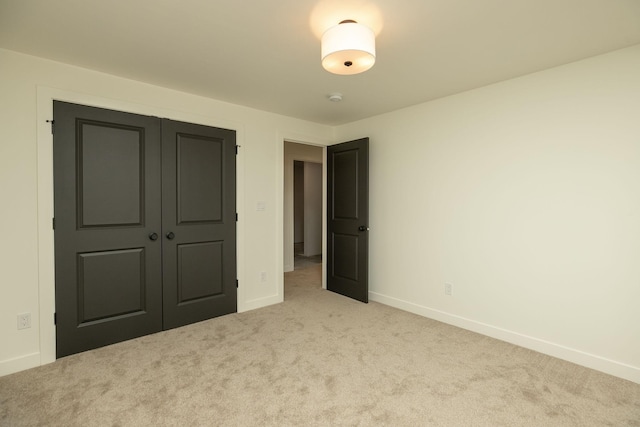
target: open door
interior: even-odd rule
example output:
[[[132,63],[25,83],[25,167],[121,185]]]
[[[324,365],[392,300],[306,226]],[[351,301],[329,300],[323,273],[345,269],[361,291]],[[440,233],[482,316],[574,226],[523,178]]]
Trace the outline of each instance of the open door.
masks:
[[[368,299],[368,226],[369,217],[368,202],[368,152],[369,138],[365,138],[327,147],[327,256],[326,267],[327,289],[366,303]]]

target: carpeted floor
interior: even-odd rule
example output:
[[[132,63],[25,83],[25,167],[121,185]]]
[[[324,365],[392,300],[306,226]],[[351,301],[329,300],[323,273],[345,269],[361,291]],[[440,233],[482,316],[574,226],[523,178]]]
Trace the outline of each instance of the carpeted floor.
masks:
[[[296,255],[294,258],[294,270],[304,269],[315,266],[322,263],[322,256],[320,255],[315,256],[307,257],[300,255]]]
[[[303,256],[304,248],[304,243],[295,243],[294,246],[294,270],[304,269],[315,266],[314,265],[322,263],[322,256],[321,254],[313,256]]]
[[[52,364],[0,378],[0,426],[329,426],[333,425],[452,426],[640,426],[640,385],[632,383],[496,340],[375,303],[363,304],[320,289],[320,265],[287,273],[285,303],[215,319],[64,358]]]

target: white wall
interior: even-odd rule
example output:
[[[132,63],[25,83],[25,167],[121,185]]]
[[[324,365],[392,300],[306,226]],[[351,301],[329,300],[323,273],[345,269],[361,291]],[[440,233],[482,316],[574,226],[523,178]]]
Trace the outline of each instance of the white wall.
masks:
[[[337,141],[370,136],[370,299],[474,330],[639,382],[640,378],[640,45],[336,128]],[[445,282],[453,286],[453,296],[444,295]]]
[[[294,161],[298,161],[324,163],[324,148],[319,146],[297,143],[288,140],[284,145],[283,206],[283,267],[285,272],[294,271],[294,242],[293,191]]]
[[[322,164],[318,163],[304,162],[304,255],[308,257],[318,255],[322,253],[322,221],[324,214],[322,203],[322,193],[323,183]]]
[[[238,309],[242,311],[282,301],[283,280],[282,235],[283,142],[285,138],[325,144],[334,140],[332,128],[120,78],[0,49],[0,201],[0,223],[4,224],[0,257],[0,375],[50,362],[55,358],[55,329],[53,323],[54,308],[52,206],[52,180],[51,133],[45,119],[51,119],[52,99],[57,99],[237,130],[237,143],[241,146],[238,158],[238,271],[240,282],[238,293]],[[32,328],[18,331],[16,321],[17,313],[32,313]],[[267,272],[267,283],[260,283],[261,271]],[[264,202],[265,210],[257,210],[258,202]]]

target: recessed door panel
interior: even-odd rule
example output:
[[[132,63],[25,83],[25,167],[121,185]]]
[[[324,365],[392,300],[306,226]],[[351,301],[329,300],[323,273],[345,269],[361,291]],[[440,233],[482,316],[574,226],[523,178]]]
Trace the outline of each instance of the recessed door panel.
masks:
[[[87,323],[143,312],[145,308],[145,255],[144,248],[121,250],[79,254],[78,265],[78,319],[80,326]]]
[[[333,234],[331,241],[333,257],[334,260],[333,265],[332,275],[337,278],[354,281],[358,280],[358,235]]]
[[[206,298],[210,298],[221,294],[223,290],[223,242],[207,242],[201,243],[185,244],[177,246],[178,259],[178,281],[177,285],[178,295],[178,305],[190,303]]]
[[[223,145],[224,141],[218,138],[204,137],[178,133],[176,137],[177,141],[177,181],[178,223],[218,222],[222,221],[223,201],[223,176],[224,172],[223,153]]]
[[[78,202],[78,228],[123,225],[141,225],[143,215],[144,193],[144,128],[123,126],[116,123],[108,123],[82,120],[78,120],[77,140]]]
[[[332,158],[333,170],[332,168],[333,181],[332,191],[333,205],[332,217],[334,220],[347,219],[358,220],[358,194],[359,190],[358,181],[358,150],[352,149],[353,150],[339,151],[332,153]]]

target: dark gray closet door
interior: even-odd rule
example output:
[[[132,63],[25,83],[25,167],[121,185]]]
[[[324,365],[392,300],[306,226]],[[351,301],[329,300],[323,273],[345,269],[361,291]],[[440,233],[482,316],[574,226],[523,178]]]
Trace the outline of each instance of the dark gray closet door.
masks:
[[[327,147],[327,260],[326,264],[327,274],[327,289],[364,302],[368,302],[368,229],[369,215],[368,202],[369,198],[368,189],[368,137],[357,140]]]
[[[163,282],[164,329],[168,329],[237,311],[236,292],[236,236],[235,131],[227,130],[168,120],[163,120]]]
[[[55,259],[56,274],[57,358],[236,311],[235,135],[232,131],[55,101],[54,106],[55,133],[54,139]]]
[[[60,357],[155,332],[162,329],[161,250],[160,119],[54,101],[55,132],[54,137],[55,255],[57,357]]]

